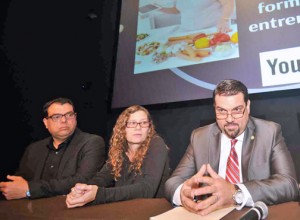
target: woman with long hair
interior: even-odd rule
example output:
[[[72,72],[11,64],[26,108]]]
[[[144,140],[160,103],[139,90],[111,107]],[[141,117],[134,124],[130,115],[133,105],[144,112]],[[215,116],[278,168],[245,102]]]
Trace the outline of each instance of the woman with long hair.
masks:
[[[134,105],[126,109],[120,114],[114,127],[110,142],[110,146],[108,155],[108,159],[103,167],[88,184],[83,184],[79,183],[75,185],[67,196],[66,201],[68,208],[72,208],[85,205],[86,203],[98,204],[126,200],[137,198],[146,198],[163,197],[164,193],[164,184],[169,175],[169,167],[168,148],[161,137],[156,134],[155,128],[148,110],[143,107],[138,105]]]

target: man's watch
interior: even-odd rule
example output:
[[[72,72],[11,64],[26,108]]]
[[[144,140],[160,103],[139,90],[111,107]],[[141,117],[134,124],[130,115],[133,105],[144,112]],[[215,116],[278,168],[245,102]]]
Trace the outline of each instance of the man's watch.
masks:
[[[235,187],[235,193],[233,195],[233,200],[235,201],[235,205],[239,206],[243,203],[244,199],[244,195],[240,188],[236,185],[234,185]]]
[[[29,199],[31,198],[31,195],[29,190],[27,190],[26,193],[26,198]]]

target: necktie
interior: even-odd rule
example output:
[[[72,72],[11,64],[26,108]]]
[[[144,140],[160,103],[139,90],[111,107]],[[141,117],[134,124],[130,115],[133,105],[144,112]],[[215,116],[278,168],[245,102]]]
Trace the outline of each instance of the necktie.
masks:
[[[231,142],[231,150],[229,156],[228,156],[226,174],[226,180],[230,182],[231,183],[235,184],[240,182],[239,167],[238,158],[237,154],[235,150],[235,145],[237,141],[236,139],[232,139]]]

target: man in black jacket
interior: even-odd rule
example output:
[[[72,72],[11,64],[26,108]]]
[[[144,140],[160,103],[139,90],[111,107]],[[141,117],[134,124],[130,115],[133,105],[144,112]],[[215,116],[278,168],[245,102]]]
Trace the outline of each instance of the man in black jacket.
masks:
[[[105,146],[103,138],[97,135],[85,133],[77,128],[77,115],[74,108],[73,102],[67,98],[58,98],[48,102],[44,106],[44,117],[43,121],[51,136],[31,144],[27,148],[21,160],[19,168],[14,176],[8,175],[6,179],[10,180],[6,182],[0,182],[0,190],[7,200],[26,198],[32,198],[32,199],[66,194],[70,192],[71,187],[78,182],[85,182],[90,178],[101,168],[105,161]]]

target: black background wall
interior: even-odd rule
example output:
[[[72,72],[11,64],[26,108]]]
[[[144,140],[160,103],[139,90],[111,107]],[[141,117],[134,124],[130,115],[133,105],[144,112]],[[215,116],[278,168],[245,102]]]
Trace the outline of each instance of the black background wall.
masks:
[[[118,115],[123,109],[110,110],[110,102],[116,45],[116,34],[118,19],[118,1],[104,0],[88,0],[84,1],[74,0],[57,1],[53,0],[25,0],[1,0],[0,10],[0,35],[0,67],[2,79],[1,84],[1,123],[3,131],[2,136],[2,147],[0,159],[0,176],[1,180],[5,179],[5,175],[14,172],[25,147],[31,142],[47,136],[48,134],[42,123],[42,106],[47,100],[60,96],[66,96],[71,98],[76,104],[78,115],[78,126],[85,131],[102,135],[108,143],[112,128]],[[189,143],[189,135],[194,128],[214,121],[211,99],[188,102],[174,103],[146,106],[151,112],[158,131],[170,147],[171,166],[174,170]],[[300,125],[300,90],[285,91],[251,95],[251,115],[275,121],[281,124],[286,141],[294,159],[298,174],[298,180],[300,176],[300,137],[299,133]]]
[[[59,1],[55,0],[25,0],[0,0],[1,15],[1,76],[5,78],[1,79],[2,121],[4,132],[2,133],[3,145],[0,161],[1,180],[8,173],[13,173],[18,165],[19,160],[26,146],[33,141],[49,135],[42,122],[42,106],[46,101],[59,96],[67,96],[75,102],[78,114],[78,124],[81,129],[88,132],[99,134],[106,138],[107,134],[106,122],[109,99],[109,91],[110,75],[112,68],[112,59],[114,51],[114,43],[117,2],[108,0],[88,0],[84,1],[74,0]]]

